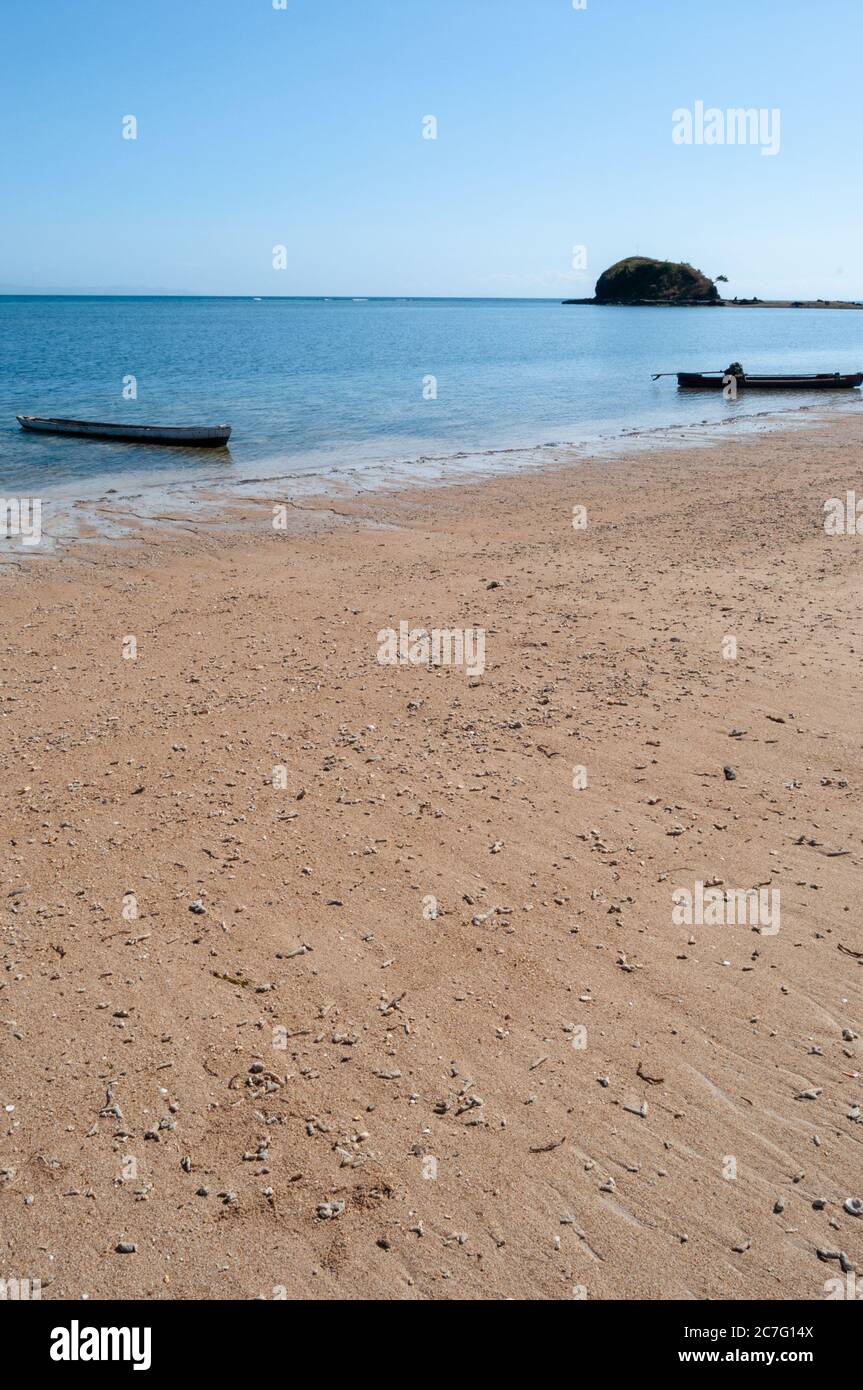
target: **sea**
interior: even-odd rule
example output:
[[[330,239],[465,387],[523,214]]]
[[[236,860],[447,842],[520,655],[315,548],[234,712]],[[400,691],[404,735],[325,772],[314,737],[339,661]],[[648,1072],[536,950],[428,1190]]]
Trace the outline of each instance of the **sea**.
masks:
[[[366,488],[412,480],[433,481],[646,445],[659,437],[684,442],[861,407],[860,390],[826,397],[742,392],[734,402],[717,393],[678,391],[674,377],[651,380],[654,372],[721,369],[736,359],[749,371],[851,371],[863,368],[863,312],[830,310],[615,307],[562,304],[559,300],[68,296],[0,296],[0,494],[72,503],[115,493],[162,505],[171,492],[234,487],[254,490],[262,481],[288,494],[294,486]],[[162,424],[232,424],[232,438],[225,450],[191,450],[28,434],[19,430],[16,414]]]

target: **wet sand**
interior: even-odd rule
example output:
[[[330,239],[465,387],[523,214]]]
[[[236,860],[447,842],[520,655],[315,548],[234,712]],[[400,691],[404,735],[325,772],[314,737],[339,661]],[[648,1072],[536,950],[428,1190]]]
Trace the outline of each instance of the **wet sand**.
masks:
[[[365,496],[295,500],[275,531],[272,495],[247,499],[223,527],[194,521],[25,560],[4,574],[0,1036],[0,1277],[41,1279],[44,1298],[825,1298],[825,1282],[863,1265],[863,1220],[842,1210],[861,1190],[861,823],[861,536],[825,534],[823,502],[858,486],[863,425],[845,418],[833,424],[460,484]],[[779,890],[782,925],[676,923],[672,894],[696,887]],[[485,669],[379,662],[380,631],[482,629]]]

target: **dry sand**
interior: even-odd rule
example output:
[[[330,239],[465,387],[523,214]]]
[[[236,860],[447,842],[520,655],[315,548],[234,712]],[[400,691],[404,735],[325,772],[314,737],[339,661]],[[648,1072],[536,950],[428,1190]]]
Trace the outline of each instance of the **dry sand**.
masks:
[[[863,423],[845,418],[834,425],[469,484],[290,509],[288,530],[273,531],[268,504],[246,506],[246,532],[163,532],[101,552],[83,547],[4,576],[0,1027],[0,1277],[41,1278],[44,1297],[409,1299],[820,1298],[841,1267],[820,1248],[863,1270],[863,1219],[843,1212],[844,1199],[863,1196],[860,1055],[861,952],[861,536],[825,536],[822,503],[859,483]],[[486,671],[379,664],[377,631],[403,619],[413,627],[484,627]],[[674,924],[671,893],[697,882],[781,890],[781,929]],[[587,530],[572,529],[572,506],[587,506]],[[137,637],[137,660],[123,659],[126,636]]]

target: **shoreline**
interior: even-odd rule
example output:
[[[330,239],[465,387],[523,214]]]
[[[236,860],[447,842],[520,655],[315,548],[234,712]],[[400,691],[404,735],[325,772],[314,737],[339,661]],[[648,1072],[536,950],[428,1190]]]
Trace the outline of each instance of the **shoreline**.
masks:
[[[144,470],[128,479],[108,470],[83,488],[84,478],[43,489],[43,544],[30,550],[9,540],[0,543],[0,570],[18,571],[21,562],[62,554],[77,543],[118,543],[135,535],[136,528],[157,530],[161,526],[219,526],[234,529],[248,499],[270,489],[271,506],[290,497],[337,500],[422,487],[452,486],[579,465],[583,463],[651,453],[661,449],[714,448],[738,438],[757,437],[766,433],[829,428],[832,422],[853,417],[854,400],[840,403],[819,401],[700,421],[629,427],[596,432],[582,440],[478,448],[361,463],[343,468],[316,466],[313,460],[294,472],[281,471],[275,458],[270,471],[234,478],[206,477],[191,481],[181,477],[148,481]]]
[[[0,1213],[17,1269],[41,1280],[47,1298],[265,1298],[442,1300],[504,1298],[821,1299],[840,1266],[818,1258],[829,1247],[863,1273],[863,1227],[841,1205],[858,1191],[863,936],[856,914],[861,859],[859,673],[863,634],[860,536],[824,534],[823,502],[856,487],[863,423],[851,414],[805,429],[778,429],[453,483],[299,499],[275,533],[270,495],[244,498],[217,528],[138,530],[147,547],[87,542],[7,582],[2,737],[3,1048]],[[781,893],[781,929],[674,922],[672,892],[711,884]],[[405,621],[414,629],[482,629],[485,669],[380,661],[380,633]]]

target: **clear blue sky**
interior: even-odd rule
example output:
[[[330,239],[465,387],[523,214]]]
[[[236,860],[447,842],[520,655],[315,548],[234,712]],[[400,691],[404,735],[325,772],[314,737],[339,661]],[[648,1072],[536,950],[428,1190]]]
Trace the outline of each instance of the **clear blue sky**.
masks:
[[[542,295],[589,294],[602,267],[631,252],[689,260],[710,274],[727,273],[730,294],[863,296],[860,65],[863,48],[863,0],[742,0],[719,6],[700,0],[590,0],[581,12],[568,0],[288,0],[284,12],[261,0],[3,0],[0,15],[3,79],[0,88],[0,289],[47,288],[242,294]],[[755,147],[678,146],[671,140],[672,112],[700,100],[709,106],[781,109],[781,149],[774,158]],[[121,139],[121,121],[131,113],[138,120],[138,141]],[[572,245],[587,246],[587,272],[571,269]],[[438,118],[438,140],[421,139],[421,119]],[[271,269],[275,244],[287,246],[288,269]]]

